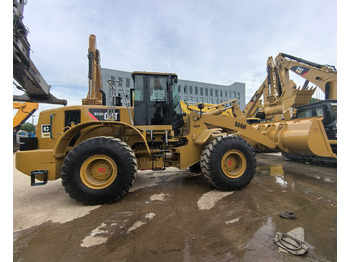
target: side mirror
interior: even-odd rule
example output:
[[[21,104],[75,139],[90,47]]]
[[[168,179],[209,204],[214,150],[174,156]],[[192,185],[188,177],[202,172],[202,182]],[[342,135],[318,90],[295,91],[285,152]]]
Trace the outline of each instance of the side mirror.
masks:
[[[204,108],[204,104],[203,103],[199,103],[201,104],[198,104],[198,109],[201,110]]]

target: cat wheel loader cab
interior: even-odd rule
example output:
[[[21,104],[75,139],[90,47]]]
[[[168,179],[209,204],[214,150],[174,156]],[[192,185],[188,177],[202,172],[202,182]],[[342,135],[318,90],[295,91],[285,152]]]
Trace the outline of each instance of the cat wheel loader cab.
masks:
[[[66,192],[74,199],[85,204],[101,204],[114,202],[121,198],[132,186],[137,170],[163,170],[167,167],[176,167],[183,170],[197,165],[211,185],[221,190],[238,190],[248,185],[254,175],[256,164],[255,155],[251,146],[243,137],[256,141],[270,147],[275,147],[276,144],[249,125],[236,103],[229,107],[204,113],[200,110],[182,114],[178,92],[176,74],[140,72],[133,72],[134,88],[131,98],[131,106],[99,105],[88,104],[47,110],[40,113],[36,132],[35,143],[16,153],[16,168],[31,177],[31,185],[40,185],[61,178]],[[221,114],[227,110],[232,110],[232,116]],[[110,116],[110,111],[117,115]]]
[[[140,72],[133,72],[132,75],[135,85],[133,102],[134,106],[134,122],[137,127],[141,129],[158,129],[162,128],[165,130],[176,130],[181,127],[184,123],[181,110],[180,102],[177,85],[178,78],[176,74],[175,74]]]

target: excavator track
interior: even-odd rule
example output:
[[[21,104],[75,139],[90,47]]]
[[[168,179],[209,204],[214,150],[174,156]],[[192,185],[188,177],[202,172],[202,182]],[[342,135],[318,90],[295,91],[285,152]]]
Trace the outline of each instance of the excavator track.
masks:
[[[308,164],[317,166],[321,166],[333,168],[337,168],[337,160],[336,158],[326,157],[315,156],[311,155],[295,154],[282,152],[282,157],[286,160],[292,161],[294,162]]]

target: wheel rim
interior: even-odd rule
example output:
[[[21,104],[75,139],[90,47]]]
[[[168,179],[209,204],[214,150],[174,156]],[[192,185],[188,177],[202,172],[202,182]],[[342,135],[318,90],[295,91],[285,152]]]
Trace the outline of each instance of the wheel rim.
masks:
[[[107,187],[113,183],[117,176],[117,166],[113,159],[105,155],[94,155],[85,160],[82,165],[80,169],[80,177],[83,183],[88,187],[94,189],[103,189]]]
[[[222,158],[221,162],[221,166],[222,170],[227,177],[232,178],[237,178],[241,176],[242,176],[246,169],[247,165],[246,157],[244,155],[241,151],[235,149],[227,151]]]

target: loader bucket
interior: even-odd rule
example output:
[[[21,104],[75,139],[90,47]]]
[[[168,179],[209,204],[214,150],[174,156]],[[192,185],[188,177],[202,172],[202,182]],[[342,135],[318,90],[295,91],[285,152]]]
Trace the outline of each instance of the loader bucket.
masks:
[[[286,121],[255,124],[253,126],[273,140],[282,151],[289,153],[293,153],[311,155],[336,158],[336,156],[333,152],[330,145],[331,141],[328,139],[322,123],[322,117],[312,117],[314,118],[295,119]]]

